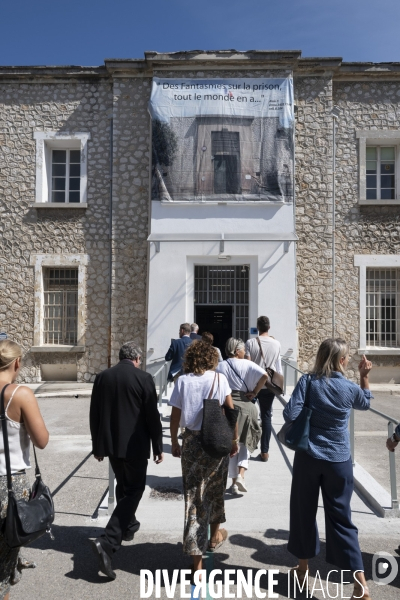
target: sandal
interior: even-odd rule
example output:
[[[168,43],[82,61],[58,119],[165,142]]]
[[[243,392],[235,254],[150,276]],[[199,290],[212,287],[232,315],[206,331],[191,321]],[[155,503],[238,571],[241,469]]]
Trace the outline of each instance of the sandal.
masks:
[[[196,571],[195,571],[194,567],[191,567],[191,575],[190,582],[193,587],[195,585],[194,580],[194,576]],[[202,578],[200,576],[200,582]]]
[[[355,585],[354,588],[353,594],[350,600],[371,600],[371,596],[369,595],[369,591],[368,587],[364,586]],[[364,587],[364,591],[363,593],[363,589]]]
[[[217,537],[216,539],[210,538],[209,543],[208,551],[210,552],[214,552],[219,548],[221,547],[223,543],[227,540],[228,536],[228,534],[227,530],[222,528],[218,530],[217,535],[221,533],[221,537]]]
[[[303,586],[304,581],[306,577],[309,572],[308,568],[305,572],[304,570],[300,570],[298,566],[293,568],[289,569],[290,576],[293,581],[295,581],[295,578],[294,573],[298,574],[297,575],[297,580],[300,586]]]

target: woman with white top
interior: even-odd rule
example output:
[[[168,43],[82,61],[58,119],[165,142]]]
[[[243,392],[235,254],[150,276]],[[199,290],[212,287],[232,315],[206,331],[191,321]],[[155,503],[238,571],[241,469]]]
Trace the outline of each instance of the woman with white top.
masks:
[[[184,374],[179,377],[174,388],[170,401],[172,408],[170,427],[173,456],[182,459],[183,488],[185,500],[185,518],[183,542],[183,551],[193,557],[193,572],[202,569],[202,556],[205,551],[214,551],[222,545],[229,535],[225,529],[220,529],[220,524],[225,522],[224,496],[227,480],[229,455],[221,459],[212,458],[203,449],[200,442],[200,435],[203,417],[203,401],[209,397],[218,399],[221,406],[226,406],[233,409],[231,390],[225,376],[215,372],[218,361],[218,353],[208,342],[195,341],[187,348],[184,358]],[[236,424],[230,456],[238,452]],[[178,441],[178,426],[184,428],[182,449]],[[211,530],[210,540],[208,540],[208,524]]]
[[[229,475],[232,479],[231,493],[237,494],[239,490],[243,492],[248,492],[244,479],[244,475],[249,466],[249,456],[256,449],[261,437],[261,430],[258,420],[258,410],[252,401],[263,387],[268,377],[264,369],[252,362],[244,359],[245,353],[245,345],[243,341],[232,337],[227,340],[225,349],[228,359],[220,363],[216,371],[225,375],[232,390],[232,396],[234,407],[239,409],[238,424],[238,433],[239,451],[237,455],[231,457],[229,465]]]
[[[9,340],[2,340],[0,344],[0,391],[4,389],[4,402],[8,435],[13,489],[14,493],[17,499],[29,500],[30,492],[30,487],[25,470],[30,468],[30,461],[29,454],[30,440],[38,448],[43,449],[48,443],[49,435],[40,412],[37,401],[32,391],[27,387],[14,384],[21,366],[22,348],[16,343]],[[1,532],[0,534],[0,600],[9,600],[10,585],[18,581],[18,571],[25,567],[34,566],[34,564],[23,560],[19,555],[19,548],[10,548]],[[2,530],[7,511],[8,501],[7,479],[3,437],[0,431],[0,531]]]

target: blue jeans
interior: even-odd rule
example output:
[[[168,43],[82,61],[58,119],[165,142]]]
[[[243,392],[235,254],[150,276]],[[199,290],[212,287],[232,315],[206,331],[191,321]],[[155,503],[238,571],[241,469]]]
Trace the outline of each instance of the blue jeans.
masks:
[[[261,453],[269,453],[269,447],[272,430],[272,404],[275,397],[274,393],[264,388],[258,394],[258,398],[260,407],[261,423],[262,430],[261,443]]]

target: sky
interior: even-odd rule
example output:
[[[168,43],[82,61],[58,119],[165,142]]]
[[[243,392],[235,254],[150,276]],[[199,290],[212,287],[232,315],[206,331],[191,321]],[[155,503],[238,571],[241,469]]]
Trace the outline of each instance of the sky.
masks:
[[[280,50],[301,50],[303,57],[342,57],[344,61],[400,62],[400,0],[394,0],[224,0],[115,0],[69,0],[62,2],[55,0],[2,0],[0,4],[0,65],[78,65],[91,66],[102,65],[105,58],[143,58],[144,51],[151,50],[166,52],[195,49]]]

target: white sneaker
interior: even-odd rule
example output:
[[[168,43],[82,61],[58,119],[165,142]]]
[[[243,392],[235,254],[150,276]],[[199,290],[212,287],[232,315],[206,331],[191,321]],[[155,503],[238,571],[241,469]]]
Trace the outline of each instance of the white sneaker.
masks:
[[[236,485],[241,492],[246,492],[248,491],[246,487],[244,479],[239,475],[236,480]]]
[[[236,484],[232,484],[228,491],[232,494],[238,494],[239,490],[237,485]]]

